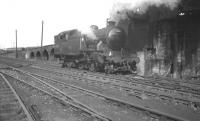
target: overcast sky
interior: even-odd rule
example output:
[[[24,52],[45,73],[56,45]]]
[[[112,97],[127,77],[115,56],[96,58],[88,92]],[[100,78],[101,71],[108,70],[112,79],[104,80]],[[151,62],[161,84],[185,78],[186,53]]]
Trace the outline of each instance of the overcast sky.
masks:
[[[113,0],[0,0],[0,41],[0,48],[6,48],[15,46],[15,30],[18,29],[18,46],[22,47],[33,46],[39,46],[41,39],[41,24],[44,19],[44,45],[50,44],[54,44],[54,36],[60,32],[65,30],[77,28],[82,29],[86,28],[93,24],[98,25],[100,28],[105,26],[106,22],[106,18],[108,18],[110,9],[112,8]]]

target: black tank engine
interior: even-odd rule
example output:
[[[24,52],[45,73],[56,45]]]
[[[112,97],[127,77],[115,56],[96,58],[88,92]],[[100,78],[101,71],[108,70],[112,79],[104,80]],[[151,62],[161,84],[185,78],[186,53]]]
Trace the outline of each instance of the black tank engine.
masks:
[[[86,69],[86,70],[102,72],[109,73],[134,73],[136,70],[136,65],[139,61],[138,57],[135,57],[135,54],[131,54],[125,47],[125,46],[127,39],[127,34],[124,28],[124,26],[116,25],[115,22],[111,21],[107,21],[107,27],[100,29],[99,30],[97,26],[93,25],[89,28],[91,28],[91,33],[89,34],[83,34],[78,30],[76,29],[62,32],[55,36],[55,57],[59,58],[60,59],[62,63],[62,67],[76,68],[81,69]]]

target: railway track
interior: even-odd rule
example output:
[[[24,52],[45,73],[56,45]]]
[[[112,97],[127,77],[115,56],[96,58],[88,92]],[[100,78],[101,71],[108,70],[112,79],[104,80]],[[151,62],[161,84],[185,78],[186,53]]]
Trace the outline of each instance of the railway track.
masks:
[[[120,75],[114,75],[114,76],[113,78],[113,74],[108,75],[110,74],[105,75],[99,72],[90,72],[86,70],[79,70],[71,68],[70,70],[76,71],[78,73],[82,73],[87,71],[88,72],[92,75],[98,76],[102,76],[106,78],[120,79],[124,81],[125,80],[141,80],[142,78],[142,81],[160,82],[164,81],[166,83],[174,84],[178,85],[182,84],[180,85],[192,87],[198,87],[199,89],[200,85],[200,84],[198,80],[193,82],[191,81],[186,80],[182,79],[182,80],[175,79],[164,77],[148,77],[137,75],[132,75],[134,76],[130,75],[126,76]],[[57,65],[56,66],[54,62],[53,64],[44,62],[42,66],[47,65],[47,67],[53,68],[56,69],[59,67],[59,68],[61,67]],[[35,65],[39,65],[42,63],[38,63]]]
[[[28,61],[23,59],[19,59],[8,57],[0,56],[0,62],[4,64],[5,64],[18,68],[26,66],[29,66],[35,63],[34,61]]]
[[[149,85],[150,82],[151,84],[152,82],[153,86],[159,86],[161,87],[166,86],[164,87],[168,86],[168,88],[173,89],[185,90],[190,90],[195,92],[196,91],[191,88],[195,88],[200,90],[200,85],[199,81],[194,81],[194,82],[186,80],[170,79],[172,78],[162,77],[147,77],[136,75],[125,75],[127,76],[121,75],[116,75],[110,74],[105,75],[101,73],[97,72],[91,72],[84,70],[79,70],[71,68],[70,70],[72,70],[78,74],[84,74],[84,72],[87,72],[87,75],[95,76],[99,77],[100,76],[103,78],[107,78],[115,80],[120,80],[124,82],[128,81],[129,82],[133,82],[137,81],[138,82],[142,82]],[[58,68],[57,64],[56,66],[52,64],[47,63],[49,64],[44,63],[42,66],[45,65],[47,65],[47,68],[53,69],[57,69]],[[41,64],[39,63],[38,63],[39,65]],[[182,88],[184,89],[179,89]],[[199,92],[200,94],[200,91],[198,91]]]
[[[161,86],[159,87],[166,86],[164,87],[168,86],[168,88],[175,88],[173,89],[184,88],[178,90],[188,90],[192,91],[193,90],[195,92],[192,88],[195,88],[200,89],[200,84],[199,82],[195,82],[195,83],[189,81],[183,80],[178,80],[166,78],[161,78],[145,77],[137,75],[120,75],[106,74],[106,75],[101,73],[95,72],[91,72],[83,70],[79,70],[71,68],[70,70],[59,69],[59,71],[57,66],[53,66],[52,64],[45,64],[41,65],[39,64],[35,64],[42,67],[49,69],[57,71],[63,72],[67,71],[67,73],[75,73],[81,75],[85,75],[93,77],[98,77],[107,78],[111,80],[127,82],[142,82],[146,84],[151,83],[155,86]],[[199,92],[200,94],[200,91]]]
[[[164,120],[168,120],[183,121],[188,120],[181,117],[177,117],[174,115],[169,114],[161,112],[160,111],[149,108],[147,108],[143,106],[135,104],[130,103],[119,99],[110,97],[97,93],[90,91],[76,86],[70,85],[65,84],[67,83],[63,83],[59,81],[53,79],[47,78],[49,77],[41,76],[36,74],[32,74],[28,72],[23,72],[17,69],[13,69],[16,71],[20,71],[20,73],[25,73],[32,77],[38,80],[40,80],[40,84],[41,83],[47,82],[45,83],[50,86],[49,83],[52,83],[52,85],[57,85],[61,87],[67,87],[74,90],[79,90],[79,94],[80,92],[84,92],[91,95],[96,95],[96,97],[100,97],[104,99],[108,100],[113,103],[113,102],[118,105],[122,105],[126,107],[128,107],[128,109],[135,110],[137,110],[139,112],[143,112],[143,114],[148,114],[149,116],[150,117],[156,120],[163,120],[163,116],[164,118]]]
[[[25,105],[18,94],[17,94],[15,90],[7,80],[1,73],[0,76],[0,120],[3,121],[36,121],[29,112]]]
[[[196,94],[200,94],[200,83],[196,82],[197,83],[193,83],[189,81],[184,81],[174,80],[172,81],[167,78],[145,78],[141,76],[127,76],[109,75],[105,75],[101,73],[95,73],[91,72],[83,73],[87,71],[81,70],[82,71],[75,69],[70,69],[74,71],[67,71],[67,73],[73,73],[77,74],[81,76],[86,76],[92,78],[97,78],[101,77],[101,79],[108,79],[111,81],[124,83],[128,83],[130,86],[132,82],[134,84],[136,83],[148,86],[151,86],[159,88],[164,88],[170,90],[175,90],[181,92],[190,92]],[[32,65],[37,65],[39,64],[41,66],[45,65],[48,70],[56,69],[54,70],[58,71],[58,66],[54,66],[54,64],[49,63],[41,61],[38,63],[34,61],[26,61],[21,59],[17,59],[17,65],[16,63],[16,59],[8,58],[10,59],[5,58],[1,58],[1,62],[2,61],[7,64],[18,68],[20,67]],[[60,69],[59,72],[61,72]],[[43,65],[40,64],[42,63]]]
[[[29,82],[23,80],[18,77],[22,76],[24,75],[18,75],[16,78],[14,75],[7,73],[3,73],[6,77],[7,78],[13,78],[15,83],[20,87],[28,88],[28,91],[31,91],[36,92],[41,94],[42,92],[42,96],[45,97],[47,96],[51,98],[47,98],[53,100],[57,103],[61,103],[64,107],[66,105],[70,105],[72,109],[79,113],[81,117],[79,120],[82,121],[112,121],[112,120],[108,118],[94,112],[90,109],[66,96],[63,92],[51,86],[47,85],[43,84],[45,83],[41,83],[34,81],[34,82],[29,80]],[[40,121],[40,118],[37,117],[43,117],[41,116],[35,116],[38,120],[35,121]],[[23,77],[27,79],[29,78],[25,77]],[[35,108],[31,108],[32,110]],[[36,115],[40,115],[42,114],[38,114]],[[37,112],[36,110],[35,112]]]
[[[197,92],[191,88],[195,88],[200,89],[200,84],[198,81],[194,82],[193,82],[186,80],[177,80],[166,78],[157,78],[151,77],[135,76],[128,75],[130,76],[112,75],[105,75],[101,73],[95,72],[87,72],[87,76],[97,77],[101,76],[103,78],[109,78],[109,80],[115,80],[119,81],[120,80],[124,82],[138,82],[144,84],[144,83],[150,85],[168,88],[182,91],[187,90],[193,91],[194,93]],[[52,69],[58,69],[59,66],[57,64],[55,67],[55,61],[52,65],[50,62],[42,61],[36,62],[38,61],[29,61],[22,59],[15,59],[11,58],[1,57],[0,61],[2,61],[2,62],[17,68],[25,66],[33,65],[46,66],[45,68]],[[74,72],[77,74],[83,75],[85,71],[83,70],[71,69],[69,70],[73,70],[72,73]],[[69,73],[70,71],[66,72]],[[61,70],[60,68],[59,72]],[[198,92],[199,94],[199,91]]]
[[[200,88],[200,83],[198,81],[194,83],[195,82],[185,81],[187,80],[182,80],[182,81],[177,79],[177,80],[165,77],[150,77],[146,78],[142,76],[130,76],[126,78],[129,80],[143,80],[148,82],[157,83],[159,84],[160,82],[160,85],[173,85],[171,86],[177,87],[177,88],[182,86],[182,87],[187,89],[190,90],[188,89],[193,88],[199,90]],[[200,91],[198,91],[199,92],[200,94]]]
[[[166,91],[175,90],[178,92],[182,92],[181,95],[184,95],[184,93],[189,93],[194,94],[194,98],[195,96],[196,98],[195,94],[196,95],[200,95],[200,84],[196,83],[187,83],[187,85],[185,84],[181,84],[181,82],[178,82],[174,81],[174,82],[163,79],[162,78],[158,79],[148,78],[144,78],[140,76],[119,76],[115,75],[115,76],[110,75],[108,76],[101,74],[95,73],[91,73],[87,74],[85,73],[79,72],[75,70],[76,71],[71,71],[67,73],[74,73],[78,74],[82,76],[92,77],[96,78],[101,77],[102,79],[106,79],[111,81],[114,82],[121,84],[133,85],[137,84],[147,86],[149,87],[150,86],[154,88],[155,88],[165,89],[165,93]]]
[[[36,68],[41,69],[53,74],[59,76],[67,75],[68,77],[70,76],[72,78],[84,81],[95,86],[104,85],[102,86],[110,85],[110,87],[122,90],[127,93],[131,94],[132,95],[136,94],[135,95],[140,97],[141,95],[146,94],[147,96],[156,97],[157,97],[163,100],[170,101],[174,101],[179,104],[182,104],[191,106],[196,107],[195,110],[200,108],[200,94],[192,92],[184,91],[186,90],[182,91],[176,89],[164,87],[164,84],[162,87],[154,85],[151,85],[144,82],[127,82],[127,83],[118,79],[118,80],[114,79],[104,78],[95,76],[87,75],[87,73],[78,73],[71,71],[68,73],[62,73],[57,71],[53,71],[50,69],[38,68],[38,67]]]
[[[86,73],[81,71],[81,74],[79,70],[77,74],[80,76],[76,77],[78,76],[73,76],[67,75],[67,77],[69,77],[73,79],[80,80],[84,80],[84,81],[88,80],[87,78],[83,78],[84,75],[83,74],[87,75],[85,76],[92,76],[93,80],[95,79],[93,78],[98,78],[102,79],[102,78],[106,78],[108,76],[104,77],[100,77],[96,76],[100,74],[98,74],[90,75],[90,72],[88,75],[87,71]],[[103,79],[104,81],[105,83],[93,82],[89,83],[92,85],[103,86],[101,85],[105,86],[103,85],[111,83],[107,81],[106,81]],[[65,72],[56,72],[57,74],[57,76],[65,76],[68,71],[67,72],[63,71]],[[40,77],[42,76],[38,75],[33,74],[33,76],[37,76],[37,78],[43,78],[44,81],[44,76]],[[144,110],[141,112],[148,112],[148,113],[149,114],[153,115],[154,114],[150,113],[148,111]],[[187,120],[187,118],[185,119],[181,117],[178,118],[181,118],[177,120]],[[72,71],[71,75],[74,75],[72,74],[76,75],[73,73],[77,73],[73,71]],[[120,87],[117,84],[116,86],[112,86],[118,88]],[[138,93],[136,92],[138,91],[139,94],[141,91],[142,90],[137,90],[137,91],[134,92]],[[160,116],[158,115],[155,116],[155,113],[153,117],[158,117]],[[113,98],[115,99],[119,101],[120,100],[117,98]],[[169,97],[163,96],[164,98],[168,98]],[[154,118],[156,120],[161,118]],[[127,105],[127,101],[125,106],[128,107]],[[57,83],[59,83],[57,82],[55,83],[53,84],[55,85]],[[121,103],[122,106],[122,104],[124,105],[125,103]],[[131,90],[127,89],[126,90],[130,91]],[[125,101],[121,100],[120,101],[124,102]],[[184,103],[185,101],[183,100],[182,102]],[[52,75],[51,74],[54,72],[48,74]],[[106,79],[106,80],[110,80],[108,79],[110,78]],[[146,94],[149,92],[145,92]],[[173,119],[171,120],[175,120],[177,119]],[[46,77],[45,77],[46,79],[48,78]],[[53,70],[56,71],[58,70]],[[111,80],[112,82],[112,77]],[[52,79],[47,79],[50,80]],[[101,95],[104,96],[106,95]],[[189,102],[191,103],[190,100]],[[46,69],[45,71],[47,71]],[[52,76],[48,76],[50,77]],[[116,79],[115,77],[114,79]],[[123,89],[125,90],[125,88]],[[143,91],[142,93],[144,93]],[[162,112],[161,113],[162,115]]]

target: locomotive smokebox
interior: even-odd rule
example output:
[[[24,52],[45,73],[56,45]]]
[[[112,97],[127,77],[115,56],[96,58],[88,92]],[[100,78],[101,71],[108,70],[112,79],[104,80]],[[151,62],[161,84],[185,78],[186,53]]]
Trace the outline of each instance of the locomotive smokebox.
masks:
[[[107,39],[107,43],[109,48],[116,51],[119,50],[121,50],[122,47],[123,49],[126,42],[126,35],[123,29],[122,29],[118,27],[115,27],[113,28],[108,32]]]

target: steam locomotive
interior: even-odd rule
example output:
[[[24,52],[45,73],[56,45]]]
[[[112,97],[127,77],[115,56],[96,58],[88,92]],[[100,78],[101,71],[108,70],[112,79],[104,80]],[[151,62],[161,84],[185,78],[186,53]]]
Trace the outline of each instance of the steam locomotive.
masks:
[[[125,47],[125,46],[127,39],[127,34],[126,30],[127,30],[123,25],[117,24],[113,21],[111,21],[107,20],[107,26],[104,28],[100,29],[95,25],[90,26],[91,32],[90,34],[84,34],[82,33],[78,30],[77,29],[65,31],[60,33],[54,37],[55,44],[55,48],[54,53],[55,53],[55,57],[60,59],[62,63],[62,67],[65,67],[83,69],[93,71],[103,72],[108,73],[134,73],[136,70],[136,65],[139,61],[135,54],[131,54]]]

